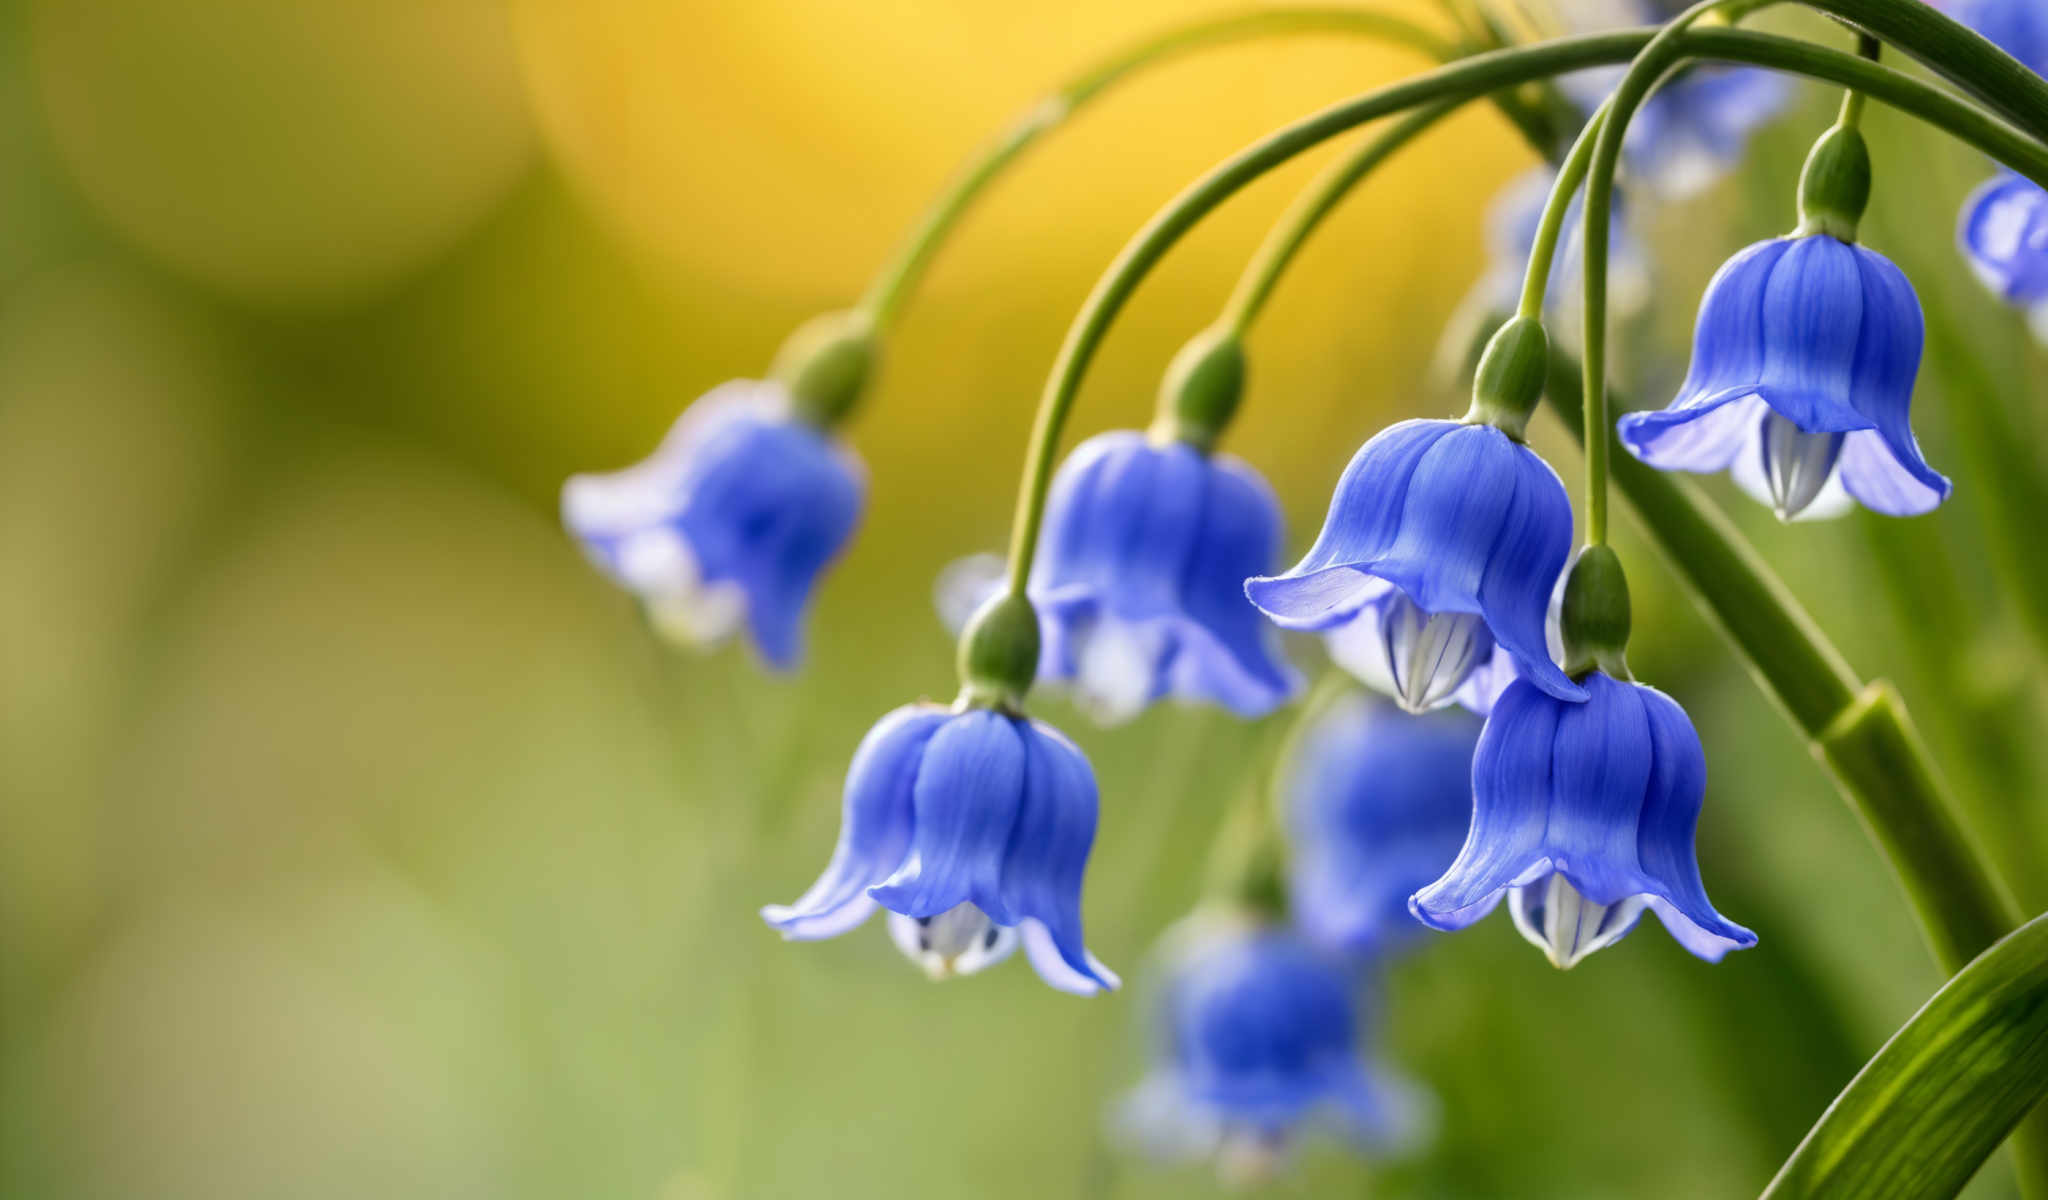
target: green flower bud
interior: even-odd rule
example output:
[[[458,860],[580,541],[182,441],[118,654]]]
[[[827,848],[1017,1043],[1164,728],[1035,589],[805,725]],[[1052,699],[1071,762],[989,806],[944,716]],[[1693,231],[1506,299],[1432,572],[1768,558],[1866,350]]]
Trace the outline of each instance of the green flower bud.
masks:
[[[1028,598],[1005,591],[985,602],[969,620],[959,642],[958,668],[962,684],[961,701],[968,706],[1017,710],[1036,677],[1040,656],[1041,634],[1037,615]]]
[[[1569,570],[1562,604],[1561,625],[1566,673],[1576,678],[1597,669],[1619,680],[1630,680],[1625,654],[1631,623],[1631,609],[1626,577],[1618,556],[1611,547],[1603,544],[1587,546]]]
[[[1859,128],[1839,125],[1830,128],[1815,144],[1805,164],[1799,188],[1800,236],[1827,234],[1845,242],[1855,242],[1860,221],[1868,206],[1872,184],[1872,168],[1867,144]]]
[[[1196,335],[1174,356],[1162,383],[1156,417],[1151,432],[1156,441],[1181,441],[1206,453],[1212,449],[1234,415],[1241,401],[1246,373],[1246,357],[1240,337],[1227,329],[1213,328]]]
[[[1549,365],[1548,338],[1540,321],[1530,317],[1517,317],[1504,324],[1486,346],[1475,374],[1472,405],[1464,419],[1468,424],[1485,423],[1493,425],[1518,441],[1522,440],[1528,420],[1544,394]]]
[[[857,310],[821,315],[803,324],[788,337],[776,357],[772,375],[789,389],[798,414],[820,427],[829,428],[843,420],[859,399],[876,362],[879,349],[869,315]]]

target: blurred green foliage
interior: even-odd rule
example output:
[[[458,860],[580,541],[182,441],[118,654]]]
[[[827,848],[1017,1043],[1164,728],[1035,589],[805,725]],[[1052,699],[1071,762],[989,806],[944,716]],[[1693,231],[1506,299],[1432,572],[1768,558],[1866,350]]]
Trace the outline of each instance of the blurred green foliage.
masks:
[[[0,1190],[17,1197],[1182,1196],[1210,1188],[1207,1173],[1120,1161],[1101,1144],[1101,1111],[1139,1072],[1141,990],[1087,1003],[1052,993],[1019,967],[934,987],[897,959],[878,926],[824,945],[782,946],[753,913],[802,889],[830,849],[844,760],[874,716],[954,684],[928,588],[944,562],[1000,541],[1029,408],[1068,314],[1120,240],[1192,173],[1272,124],[1401,70],[1398,57],[1320,44],[1234,50],[1134,87],[1007,183],[914,304],[853,437],[874,472],[867,526],[824,590],[803,675],[766,678],[741,648],[693,658],[660,648],[554,527],[554,490],[566,474],[637,458],[697,390],[757,370],[796,320],[845,299],[951,161],[1036,87],[1179,6],[861,6],[631,3],[55,1],[0,10],[0,1064]],[[1639,567],[1636,669],[1691,708],[1713,769],[1700,853],[1715,898],[1762,946],[1707,968],[1652,931],[1561,975],[1496,919],[1401,962],[1376,1000],[1384,1053],[1441,1095],[1443,1138],[1422,1160],[1368,1170],[1329,1149],[1312,1150],[1283,1194],[1473,1197],[1729,1197],[1758,1189],[1857,1065],[1939,982],[1892,880],[1822,775],[1664,576]],[[1979,294],[1951,249],[1947,223],[1986,164],[1878,112],[1878,193],[1865,235],[1909,269],[1934,317],[1920,428],[1958,497],[1934,518],[1781,528],[1739,498],[1731,506],[1864,672],[1896,678],[2029,912],[2043,907],[2041,605],[2007,479],[2039,481],[2044,363],[2012,315]],[[1252,386],[1234,448],[1269,471],[1303,540],[1350,449],[1387,419],[1463,408],[1426,373],[1437,330],[1478,267],[1480,208],[1522,159],[1491,114],[1473,113],[1397,161],[1323,232],[1252,346]],[[1106,801],[1087,903],[1093,946],[1126,974],[1196,895],[1207,839],[1258,757],[1261,733],[1208,712],[1163,710],[1110,734],[1043,704],[1095,759]],[[1237,266],[1303,172],[1257,186],[1171,261],[1118,328],[1081,403],[1082,430],[1141,423],[1166,356],[1219,305]],[[1660,220],[1658,335],[1635,390],[1654,397],[1682,362],[1692,301],[1728,251],[1788,224],[1797,158],[1830,104],[1822,95],[1764,139],[1744,176]],[[1538,444],[1567,464],[1566,439],[1539,421]]]

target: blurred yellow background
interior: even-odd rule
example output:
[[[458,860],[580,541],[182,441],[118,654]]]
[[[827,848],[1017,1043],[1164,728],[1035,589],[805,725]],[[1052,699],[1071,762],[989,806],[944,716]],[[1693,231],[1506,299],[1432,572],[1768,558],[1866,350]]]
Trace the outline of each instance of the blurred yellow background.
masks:
[[[1051,84],[1147,31],[1210,6],[1160,1],[853,5],[823,0],[17,0],[0,7],[0,1167],[5,1195],[48,1197],[591,1197],[1184,1195],[1207,1177],[1120,1162],[1098,1144],[1100,1109],[1141,1065],[1134,1000],[1058,997],[1017,968],[935,988],[897,959],[878,926],[826,945],[782,946],[753,913],[802,889],[830,848],[844,759],[874,716],[953,682],[929,587],[944,562],[1000,541],[1031,407],[1068,317],[1123,239],[1195,174],[1271,127],[1421,65],[1352,37],[1294,37],[1202,53],[1125,87],[1043,145],[969,221],[909,310],[851,436],[874,477],[865,528],[823,589],[805,673],[768,679],[740,648],[696,659],[661,648],[555,527],[559,481],[641,456],[699,390],[759,370],[795,322],[848,301],[964,155]],[[1763,948],[1711,970],[1651,935],[1559,976],[1497,920],[1405,963],[1385,994],[1387,1054],[1444,1096],[1445,1138],[1435,1155],[1376,1175],[1318,1151],[1288,1188],[1311,1194],[1718,1197],[1756,1188],[1854,1067],[1935,983],[1904,905],[1847,814],[1745,677],[1643,558],[1638,668],[1693,710],[1714,765],[1701,857],[1721,907],[1763,934]],[[1255,338],[1252,395],[1232,444],[1280,488],[1301,545],[1351,448],[1388,419],[1462,408],[1426,371],[1443,321],[1482,267],[1481,214],[1497,185],[1531,161],[1503,123],[1476,107],[1395,160],[1320,233]],[[1974,614],[1964,672],[1913,658],[1872,590],[1879,536],[1853,523],[1825,542],[1741,516],[1869,674],[1899,674],[1958,776],[2037,782],[2036,746],[1972,743],[1976,711],[2039,711],[2038,675],[1980,582],[1979,511],[1967,497],[1903,538],[1961,561],[1934,600]],[[1215,714],[1164,710],[1112,735],[1047,705],[1096,759],[1106,807],[1088,898],[1093,944],[1125,973],[1196,894],[1202,847],[1250,766],[1257,735]],[[1117,325],[1083,396],[1076,432],[1143,423],[1165,358],[1212,316],[1257,238],[1325,153],[1253,186],[1175,252]],[[1751,175],[1663,222],[1664,327],[1678,356],[1691,303],[1718,258],[1783,221],[1805,121],[1766,137]],[[1982,167],[1915,134],[1913,194],[1874,218],[1986,339],[2002,378],[2040,369],[2010,320],[1971,291],[1925,213],[1947,214]],[[2041,844],[2041,814],[1997,789],[1976,816],[2016,863]],[[1577,459],[1539,429],[1568,479]]]

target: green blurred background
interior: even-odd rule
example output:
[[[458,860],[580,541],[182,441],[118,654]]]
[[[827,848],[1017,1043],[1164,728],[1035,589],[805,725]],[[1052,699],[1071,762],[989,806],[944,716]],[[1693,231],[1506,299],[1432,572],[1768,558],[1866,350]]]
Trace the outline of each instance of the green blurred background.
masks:
[[[806,671],[769,679],[739,647],[695,658],[661,648],[555,526],[560,480],[638,458],[699,390],[760,369],[792,324],[849,298],[965,151],[1056,78],[1194,6],[1179,0],[846,4],[836,0],[12,0],[0,6],[0,1182],[16,1197],[346,1197],[1187,1196],[1212,1187],[1205,1169],[1157,1170],[1103,1150],[1100,1113],[1142,1068],[1132,994],[1084,1002],[1049,991],[1020,966],[932,987],[872,927],[825,945],[782,945],[753,913],[802,890],[830,850],[845,758],[879,713],[954,682],[929,587],[943,563],[1000,541],[1030,408],[1068,316],[1122,239],[1193,174],[1273,125],[1419,65],[1347,38],[1299,38],[1207,53],[1137,82],[1050,142],[968,223],[911,309],[852,437],[874,473],[868,521],[818,602]],[[1637,670],[1690,707],[1713,769],[1700,856],[1719,907],[1760,933],[1761,947],[1708,968],[1652,929],[1562,975],[1496,918],[1402,962],[1384,997],[1383,1051],[1442,1097],[1443,1137],[1425,1158],[1368,1171],[1335,1151],[1311,1151],[1282,1194],[1556,1198],[1736,1196],[1756,1190],[1858,1064],[1939,982],[1905,905],[1859,827],[1741,669],[1625,528],[1638,586]],[[1918,424],[1958,498],[1930,519],[1780,528],[1739,496],[1731,506],[1865,673],[1896,678],[2030,912],[2042,908],[2041,591],[2025,589],[2044,364],[2015,317],[1981,296],[1950,248],[1955,205],[1987,166],[1888,113],[1875,113],[1880,188],[1867,236],[1914,274],[1936,327]],[[1275,480],[1302,544],[1344,459],[1383,422],[1463,407],[1427,370],[1439,329],[1480,267],[1484,204],[1529,158],[1493,114],[1474,110],[1398,159],[1321,233],[1255,339],[1254,390],[1232,445]],[[1096,762],[1105,805],[1086,903],[1094,949],[1125,973],[1196,896],[1204,846],[1253,763],[1260,733],[1208,712],[1166,709],[1111,733],[1044,703]],[[1314,157],[1251,189],[1175,253],[1118,326],[1083,397],[1076,432],[1142,423],[1166,356],[1205,320]],[[1653,220],[1661,307],[1638,383],[1668,387],[1700,287],[1727,252],[1789,224],[1795,164],[1832,100],[1814,91],[1760,142],[1747,174]],[[1545,420],[1536,434],[1571,478],[1577,460]]]

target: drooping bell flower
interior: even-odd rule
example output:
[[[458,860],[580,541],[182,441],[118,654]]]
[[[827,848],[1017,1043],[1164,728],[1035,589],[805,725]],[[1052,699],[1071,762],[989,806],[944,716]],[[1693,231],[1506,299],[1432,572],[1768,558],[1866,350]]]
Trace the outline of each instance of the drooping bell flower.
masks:
[[[1154,1157],[1172,1160],[1211,1159],[1227,1180],[1251,1183],[1271,1176],[1305,1134],[1332,1132],[1367,1152],[1387,1154],[1408,1150],[1426,1135],[1429,1102],[1406,1082],[1367,1062],[1360,1000],[1349,972],[1281,926],[1234,914],[1199,914],[1169,933],[1161,953],[1153,1064],[1147,1076],[1112,1115],[1120,1138]]]
[[[1444,875],[1413,895],[1411,913],[1434,929],[1462,930],[1487,915],[1505,894],[1517,930],[1563,969],[1630,933],[1645,911],[1653,912],[1685,949],[1710,962],[1755,943],[1755,934],[1718,914],[1706,896],[1696,857],[1695,836],[1705,791],[1706,761],[1698,735],[1683,710],[1661,691],[1628,680],[1624,650],[1629,606],[1618,558],[1604,545],[1583,553],[1568,586],[1564,619],[1567,659],[1589,696],[1583,704],[1561,703],[1520,679],[1505,690],[1486,722],[1472,763],[1473,818],[1463,849]]]
[[[1755,943],[1755,935],[1721,916],[1706,898],[1693,844],[1706,781],[1705,757],[1697,735],[1682,709],[1660,691],[1594,671],[1583,679],[1589,698],[1584,704],[1562,704],[1522,681],[1510,686],[1488,720],[1473,762],[1474,815],[1464,849],[1443,876],[1414,895],[1411,910],[1422,922],[1442,930],[1460,930],[1485,916],[1506,893],[1517,930],[1563,968],[1627,935],[1647,908],[1687,950],[1710,962]]]
[[[1627,414],[1619,422],[1620,439],[1638,459],[1662,469],[1710,473],[1726,470],[1785,519],[1841,511],[1841,494],[1890,516],[1923,514],[1947,499],[1952,485],[1926,463],[1910,425],[1910,403],[1925,333],[1917,295],[1902,273],[1885,257],[1854,242],[1854,228],[1868,194],[1867,152],[1855,131],[1836,127],[1815,148],[1801,196],[1806,218],[1797,234],[1751,246],[1722,267],[1708,287],[1699,312],[1691,370],[1676,399],[1663,411]],[[1816,168],[1853,156],[1864,163],[1860,197],[1816,196]]]
[[[1289,879],[1293,919],[1309,938],[1324,948],[1356,958],[1373,958],[1408,943],[1423,930],[1408,911],[1408,896],[1442,875],[1457,856],[1471,822],[1471,769],[1481,721],[1460,711],[1411,716],[1354,690],[1307,717],[1279,782],[1290,834]]]
[[[1759,68],[1698,65],[1686,67],[1660,83],[1631,120],[1622,147],[1631,176],[1647,182],[1666,198],[1680,200],[1696,196],[1741,161],[1751,135],[1786,109],[1792,94],[1787,82],[1774,73]],[[1560,6],[1571,31],[1588,33],[1667,22],[1689,7],[1683,0],[1570,0]],[[1599,68],[1566,75],[1558,81],[1560,90],[1587,114],[1593,113],[1618,85],[1626,68]]]
[[[1076,448],[1055,478],[1029,591],[1044,621],[1041,679],[1070,684],[1095,715],[1106,721],[1126,719],[1162,697],[1214,704],[1246,718],[1268,713],[1300,690],[1300,678],[1281,653],[1274,632],[1244,598],[1243,580],[1273,569],[1281,542],[1281,517],[1271,489],[1251,467],[1231,456],[1203,452],[1184,442],[1127,431],[1098,435]]]
[[[844,549],[861,517],[866,478],[858,458],[830,431],[856,401],[875,353],[871,330],[861,314],[834,314],[803,325],[784,346],[774,381],[733,381],[711,390],[683,413],[651,457],[619,472],[572,476],[562,488],[563,522],[597,568],[639,598],[657,632],[684,645],[715,645],[745,623],[763,657],[776,669],[793,669],[801,655],[803,615],[817,578]]]
[[[1353,458],[1337,484],[1323,529],[1304,559],[1280,576],[1252,578],[1244,587],[1253,603],[1283,629],[1330,631],[1371,609],[1390,656],[1394,695],[1412,708],[1429,708],[1449,698],[1501,645],[1524,677],[1562,699],[1577,700],[1584,694],[1551,660],[1544,633],[1550,593],[1569,552],[1572,522],[1569,498],[1553,469],[1518,439],[1541,389],[1548,348],[1539,323],[1519,319],[1502,328],[1481,363],[1472,414],[1462,421],[1417,419],[1401,422],[1370,439]]]
[[[847,772],[838,845],[820,878],[794,904],[764,907],[762,917],[790,940],[814,940],[837,936],[863,923],[880,907],[891,912],[891,935],[901,949],[935,978],[970,973],[999,961],[1019,943],[1040,976],[1052,987],[1082,995],[1116,988],[1118,978],[1086,949],[1080,909],[1082,881],[1097,826],[1097,785],[1085,756],[1057,730],[1017,713],[1014,698],[1029,686],[1038,648],[1037,619],[1027,604],[999,597],[983,611],[994,616],[978,627],[998,634],[994,690],[970,671],[961,700],[953,706],[907,704],[882,718],[862,741]]]
[[[1236,405],[1244,376],[1243,347],[1235,334],[1213,329],[1197,336],[1175,359],[1162,388],[1159,418],[1149,432],[1117,431],[1090,438],[1073,451],[1053,480],[1028,591],[1043,624],[1039,681],[1066,688],[1102,724],[1122,723],[1162,698],[1216,705],[1244,717],[1263,716],[1299,692],[1301,678],[1282,654],[1275,633],[1243,597],[1244,578],[1274,569],[1282,538],[1282,518],[1271,488],[1251,466],[1214,448]],[[979,554],[948,566],[935,593],[942,618],[954,627],[1003,585],[1002,563]]]

